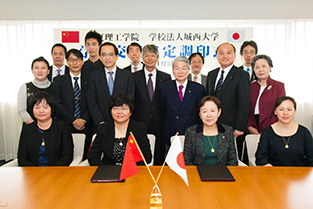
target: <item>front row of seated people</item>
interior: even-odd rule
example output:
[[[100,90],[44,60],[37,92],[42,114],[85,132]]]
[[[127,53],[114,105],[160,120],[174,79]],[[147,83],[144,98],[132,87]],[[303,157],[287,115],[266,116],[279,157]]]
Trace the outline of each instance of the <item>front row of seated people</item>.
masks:
[[[54,118],[55,104],[54,99],[46,90],[35,94],[32,98],[30,104],[31,110],[31,114],[35,120],[34,122],[24,126],[21,133],[18,151],[18,162],[19,166],[67,166],[72,162],[73,156],[73,140],[68,125],[64,122]],[[283,96],[276,99],[274,112],[278,119],[277,122],[263,130],[257,150],[256,155],[256,164],[262,166],[313,166],[313,139],[311,134],[308,129],[301,125],[294,123],[293,119],[296,109],[296,101],[292,98],[287,96]],[[211,96],[206,96],[200,100],[197,109],[197,114],[201,120],[201,123],[187,128],[185,133],[184,156],[186,165],[195,165],[204,164],[237,166],[238,162],[234,135],[231,127],[217,122],[222,110],[220,102],[218,98]],[[121,165],[123,161],[127,140],[131,131],[135,137],[147,162],[150,163],[152,158],[149,141],[147,137],[147,129],[145,124],[135,121],[130,118],[134,107],[134,101],[131,96],[119,93],[111,95],[109,103],[113,120],[114,121],[98,125],[97,136],[92,145],[88,159],[91,166],[106,165]]]

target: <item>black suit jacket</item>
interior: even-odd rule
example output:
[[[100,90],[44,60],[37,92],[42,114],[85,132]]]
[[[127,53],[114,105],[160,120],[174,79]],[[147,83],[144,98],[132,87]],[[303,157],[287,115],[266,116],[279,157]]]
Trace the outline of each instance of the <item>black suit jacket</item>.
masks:
[[[154,163],[158,165],[162,164],[164,160],[165,152],[165,147],[163,137],[163,121],[159,98],[159,89],[160,85],[167,81],[171,81],[171,77],[169,74],[156,70],[156,82],[155,89],[152,101],[151,102],[147,86],[145,71],[141,70],[133,74],[135,82],[135,109],[132,115],[132,119],[145,123],[148,127],[148,133],[156,136],[155,152],[154,159]]]
[[[89,80],[88,91],[88,105],[90,112],[92,118],[96,126],[101,122],[107,122],[112,120],[111,111],[108,104],[110,95],[109,91],[107,78],[104,70],[99,70],[90,74]],[[128,94],[134,97],[135,91],[135,87],[133,75],[129,71],[123,70],[117,67],[116,70],[116,74],[114,82],[113,93],[121,93]]]
[[[52,79],[52,67],[54,66],[50,66],[49,69],[49,75],[48,73],[47,78],[50,82]],[[69,70],[68,66],[65,66],[65,74],[69,74]]]
[[[181,135],[185,135],[185,129],[200,122],[196,113],[197,106],[199,101],[205,96],[205,91],[204,86],[200,84],[192,81],[188,81],[185,93],[182,102],[180,100],[176,84],[176,80],[172,80],[165,83],[160,87],[160,101],[161,105],[162,113],[164,117],[164,129],[163,127],[164,135],[164,139],[166,144],[170,145],[170,137],[175,135],[177,132]]]
[[[219,118],[220,123],[228,125],[232,127],[236,130],[245,131],[247,123],[249,111],[250,89],[249,74],[235,66],[233,66],[225,79],[221,88],[219,92],[218,98],[220,99],[222,107],[222,112]],[[216,81],[218,73],[220,68],[216,69],[208,73],[207,84],[207,89],[208,95],[214,96],[215,86]]]
[[[91,166],[108,165],[115,165],[116,161],[113,158],[113,150],[115,139],[115,130],[114,121],[109,122],[104,124],[100,124],[97,128],[97,135],[93,143],[89,153],[88,160]],[[130,120],[128,126],[126,134],[126,138],[122,141],[125,146],[131,131],[132,132],[145,158],[147,163],[150,163],[152,158],[150,147],[149,139],[147,137],[147,130],[145,124],[132,120]],[[101,157],[102,153],[104,154],[101,161]]]
[[[69,129],[68,125],[64,122],[59,120],[53,120],[53,121],[49,129],[44,131],[44,134],[41,134],[38,129],[36,122],[26,125],[24,125],[21,133],[20,138],[18,153],[18,162],[19,166],[39,166],[39,152],[41,144],[42,138],[46,139],[45,140],[45,148],[49,166],[68,166],[72,162],[73,158],[73,143],[72,136]]]
[[[257,80],[257,78],[255,74],[254,69],[253,71],[252,69],[252,65],[250,68],[251,71],[252,70],[252,72],[251,77],[250,76],[250,74],[248,74],[250,78],[248,78],[250,79],[250,83],[256,80]],[[238,68],[240,69],[244,70],[244,69],[243,65]]]
[[[54,78],[54,82],[52,88],[52,93],[55,99],[56,103],[56,114],[57,118],[67,122],[71,127],[73,133],[76,129],[73,127],[72,123],[76,120],[74,116],[75,108],[75,100],[73,86],[70,74],[65,75]],[[86,121],[86,125],[91,123],[91,118],[90,113],[88,107],[87,94],[88,80],[88,76],[81,74],[80,82],[81,94],[81,102],[80,106],[81,116],[80,118]]]

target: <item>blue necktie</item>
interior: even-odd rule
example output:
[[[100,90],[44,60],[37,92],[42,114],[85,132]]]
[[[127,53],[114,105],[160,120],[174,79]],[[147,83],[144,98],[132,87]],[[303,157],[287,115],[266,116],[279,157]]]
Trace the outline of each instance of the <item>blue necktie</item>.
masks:
[[[251,68],[247,68],[247,71],[245,72],[249,73],[250,69]]]
[[[109,76],[109,80],[108,84],[110,96],[111,94],[112,96],[114,83],[113,77],[112,74],[113,76],[113,72],[111,71],[108,72]]]
[[[75,105],[75,109],[74,116],[76,119],[80,118],[80,99],[81,93],[77,80],[80,78],[78,77],[74,77],[75,82],[74,85],[74,91]]]
[[[223,82],[223,78],[224,70],[222,70],[221,73],[220,79],[219,79],[217,84],[216,87],[215,92],[214,92],[216,97],[217,97],[222,86]]]

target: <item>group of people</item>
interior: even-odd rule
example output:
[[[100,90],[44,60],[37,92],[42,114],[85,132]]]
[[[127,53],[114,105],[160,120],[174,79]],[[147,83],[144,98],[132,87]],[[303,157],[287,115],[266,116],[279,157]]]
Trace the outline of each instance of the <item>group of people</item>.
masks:
[[[73,157],[73,141],[70,133],[82,133],[86,136],[84,152],[84,158],[89,160],[90,165],[118,165],[122,163],[128,137],[131,131],[136,139],[148,164],[154,157],[154,165],[162,165],[171,143],[170,138],[176,134],[185,135],[184,156],[187,165],[206,164],[238,165],[237,147],[241,151],[245,135],[249,133],[261,135],[257,156],[257,165],[293,165],[306,166],[313,165],[312,146],[313,139],[309,131],[304,127],[292,121],[296,107],[295,101],[290,97],[285,96],[284,84],[270,78],[269,74],[273,66],[271,58],[265,55],[257,55],[257,44],[253,41],[245,41],[242,45],[240,51],[245,64],[239,68],[233,65],[236,57],[236,48],[230,43],[220,44],[217,48],[217,57],[220,67],[209,72],[206,77],[200,73],[205,60],[201,53],[193,53],[190,57],[178,56],[172,61],[172,73],[175,79],[171,80],[170,75],[157,69],[159,57],[158,47],[150,43],[142,47],[137,43],[131,43],[127,48],[127,54],[132,63],[123,70],[116,66],[119,52],[116,46],[110,42],[102,43],[102,35],[94,31],[89,31],[85,37],[85,46],[90,58],[84,62],[82,53],[76,49],[67,50],[63,44],[54,44],[51,53],[54,62],[52,66],[42,57],[36,58],[32,63],[32,69],[35,79],[31,82],[22,85],[18,95],[18,112],[24,122],[18,152],[18,162],[20,166],[36,166],[69,165]],[[147,134],[153,134],[156,138],[154,154],[151,151]],[[285,149],[278,148],[283,141]],[[92,141],[92,135],[96,133],[96,138]],[[283,157],[287,154],[288,158]]]

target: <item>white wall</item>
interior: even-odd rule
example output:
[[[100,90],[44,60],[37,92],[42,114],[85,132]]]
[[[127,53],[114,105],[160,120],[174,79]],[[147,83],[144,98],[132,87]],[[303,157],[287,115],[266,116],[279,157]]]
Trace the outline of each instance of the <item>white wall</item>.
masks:
[[[264,0],[260,1],[246,0],[201,0],[195,1],[159,0],[150,1],[144,0],[126,0],[122,1],[110,0],[74,0],[32,0],[28,1],[24,0],[0,0],[0,20],[186,20],[209,19],[286,19],[313,18],[313,11],[312,13],[313,4],[313,0]]]

